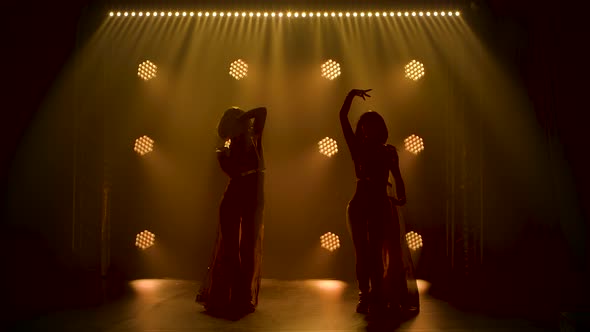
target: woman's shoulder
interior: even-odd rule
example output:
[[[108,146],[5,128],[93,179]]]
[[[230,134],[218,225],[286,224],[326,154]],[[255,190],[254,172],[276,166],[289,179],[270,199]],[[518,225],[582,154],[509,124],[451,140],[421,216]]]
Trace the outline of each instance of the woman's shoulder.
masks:
[[[394,146],[390,144],[386,144],[384,145],[387,151],[391,153],[396,153],[397,155],[397,148]]]
[[[397,149],[396,147],[390,144],[385,144],[385,148],[387,155],[396,159],[398,158],[398,154]]]

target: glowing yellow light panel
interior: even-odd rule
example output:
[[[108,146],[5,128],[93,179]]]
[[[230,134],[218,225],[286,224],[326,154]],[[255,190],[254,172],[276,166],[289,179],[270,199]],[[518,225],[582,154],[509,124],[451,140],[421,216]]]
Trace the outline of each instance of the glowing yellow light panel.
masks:
[[[320,237],[320,239],[321,247],[331,252],[332,252],[340,248],[340,243],[339,238],[336,234],[329,232]]]
[[[255,16],[259,18],[263,17],[266,18],[285,17],[290,19],[293,18],[320,17],[328,18],[358,16],[363,18],[370,17],[384,18],[388,16],[386,12],[362,12],[358,13],[342,12],[329,11],[319,12],[293,12],[288,11],[284,12],[272,12],[269,16],[269,12],[242,12],[241,14],[237,12],[233,13],[229,12],[225,13],[224,11],[218,12],[198,11],[196,17],[205,17],[222,18],[226,17],[243,18],[250,18]],[[195,16],[195,11],[187,12],[183,11],[182,13],[177,11],[173,12],[153,12],[150,16],[150,12],[122,12],[115,12],[111,11],[106,14],[110,17],[123,17],[127,18],[144,17],[156,17],[160,16],[177,17]],[[406,12],[397,12],[397,16],[406,18],[430,17],[432,12],[427,12],[425,16],[423,12]],[[458,17],[462,14],[458,11],[450,11],[446,12],[433,12],[432,15],[436,17],[441,16]],[[390,18],[395,16],[395,12],[389,12]]]
[[[331,59],[321,65],[321,76],[327,79],[332,80],[340,76],[341,72],[339,63]]]
[[[147,60],[143,62],[138,66],[138,71],[137,73],[139,77],[146,81],[156,77],[157,73],[157,66],[148,60]]]
[[[136,239],[135,246],[143,250],[153,246],[155,243],[155,235],[147,230],[145,230],[140,233],[136,235]]]
[[[410,152],[414,154],[418,154],[420,152],[424,150],[424,146],[422,138],[416,135],[412,134],[411,136],[407,137],[404,141],[405,149]]]
[[[405,237],[408,247],[412,250],[417,250],[423,247],[423,244],[421,235],[415,232],[411,231],[411,232],[406,233]]]
[[[415,60],[413,60],[405,66],[405,77],[410,79],[416,81],[423,77],[425,75],[424,66],[423,64]]]
[[[243,60],[239,59],[230,64],[230,67],[229,74],[237,80],[239,80],[247,76],[248,68],[248,66]]]
[[[332,157],[334,155],[338,152],[337,143],[334,139],[327,137],[318,142],[318,144],[320,153],[328,157]]]
[[[143,156],[144,155],[153,151],[154,141],[150,138],[149,137],[145,135],[141,137],[136,139],[135,142],[134,151]]]

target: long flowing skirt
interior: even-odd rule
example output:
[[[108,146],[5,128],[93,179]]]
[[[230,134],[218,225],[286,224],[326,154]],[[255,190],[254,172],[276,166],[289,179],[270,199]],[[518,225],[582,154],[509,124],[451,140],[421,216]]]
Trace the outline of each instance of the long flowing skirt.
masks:
[[[232,277],[230,273],[231,269],[223,260],[223,241],[220,230],[218,227],[217,237],[208,267],[202,285],[199,290],[196,298],[196,302],[201,304],[208,308],[229,308],[231,301],[231,291]],[[258,296],[260,288],[261,274],[263,231],[264,228],[262,224],[260,231],[260,235],[256,245],[255,257],[254,276],[251,283],[251,293],[253,304],[258,305]]]
[[[264,200],[262,188],[263,184],[263,175],[253,174],[245,177],[230,181],[220,207],[220,219],[215,243],[208,268],[201,287],[198,292],[196,302],[204,305],[207,310],[213,312],[230,314],[236,305],[243,305],[246,300],[254,307],[258,304],[258,296],[260,288],[263,234],[264,228],[262,218]]]
[[[395,308],[399,307],[403,315],[410,316],[418,313],[420,308],[418,287],[415,275],[415,269],[412,259],[411,252],[405,239],[406,228],[404,220],[399,208],[394,206],[393,221],[387,225],[395,230],[390,229],[386,231],[387,236],[384,242],[383,251],[384,275],[384,287],[385,297],[388,301],[390,307]]]

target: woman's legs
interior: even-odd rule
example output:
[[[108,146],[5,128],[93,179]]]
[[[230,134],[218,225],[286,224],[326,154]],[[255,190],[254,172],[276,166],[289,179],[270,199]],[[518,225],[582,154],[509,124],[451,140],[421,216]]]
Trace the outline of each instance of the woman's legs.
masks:
[[[252,174],[239,179],[239,187],[236,187],[239,198],[234,208],[238,213],[238,235],[235,242],[238,260],[238,264],[234,276],[236,280],[232,294],[232,301],[235,309],[242,313],[253,312],[256,301],[253,301],[253,283],[261,258],[256,256],[261,233],[263,208],[264,203],[263,190],[263,178],[261,174]]]
[[[371,299],[372,305],[384,305],[383,282],[384,269],[383,262],[383,248],[384,234],[383,221],[378,218],[371,218],[368,222],[369,246],[369,265],[371,285]]]
[[[238,282],[238,278],[240,265],[239,248],[240,215],[239,208],[239,201],[229,185],[221,202],[219,212],[221,233],[223,246],[222,251],[222,255],[223,277],[228,279],[229,288],[232,292],[232,296]]]
[[[370,264],[369,244],[367,222],[365,213],[363,213],[363,208],[357,202],[351,201],[348,206],[347,211],[349,229],[354,245],[356,261],[356,274],[359,290],[360,299],[357,308],[357,312],[366,313],[368,310],[370,286],[370,272],[369,268]]]
[[[402,258],[402,253],[400,237],[399,221],[397,217],[397,212],[394,207],[393,211],[392,222],[388,225],[386,233],[388,234],[387,245],[387,249],[389,261],[387,274],[388,290],[388,301],[390,304],[392,309],[397,309],[402,303],[403,298],[407,293],[407,287],[405,275],[404,264]]]
[[[244,305],[253,306],[252,297],[252,285],[256,270],[257,262],[256,251],[259,240],[262,223],[263,203],[257,198],[252,200],[248,200],[247,204],[244,208],[241,224],[241,232],[239,254],[240,252],[240,282],[237,291],[237,297],[235,300]]]
[[[387,306],[387,300],[385,295],[384,282],[384,270],[383,251],[385,243],[386,227],[387,223],[392,221],[391,206],[389,201],[385,196],[384,199],[377,198],[371,199],[365,208],[365,218],[367,219],[368,249],[367,248],[369,277],[371,285],[371,311],[377,313],[383,312]]]

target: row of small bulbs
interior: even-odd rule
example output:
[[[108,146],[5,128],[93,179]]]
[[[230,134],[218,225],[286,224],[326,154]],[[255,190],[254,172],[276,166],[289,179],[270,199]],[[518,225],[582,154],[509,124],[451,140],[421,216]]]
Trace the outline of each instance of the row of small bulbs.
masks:
[[[110,12],[109,17],[129,17],[129,16],[133,17],[137,16],[141,17],[158,16],[169,16],[183,17],[190,16],[207,17],[211,16],[216,17],[218,16],[223,17],[225,16],[230,17],[247,17],[245,16],[254,17],[284,17],[282,16],[291,17],[330,17],[358,17],[356,16],[365,17],[373,17],[371,16],[379,17],[396,16],[400,17],[405,16],[419,17],[442,16],[460,16],[460,11],[422,12],[393,12],[351,12],[330,12],[332,13],[324,12],[309,12],[295,13],[289,12],[285,13],[281,12],[276,13],[274,12],[248,12],[250,13],[240,12],[196,12],[172,12],[137,12]]]

